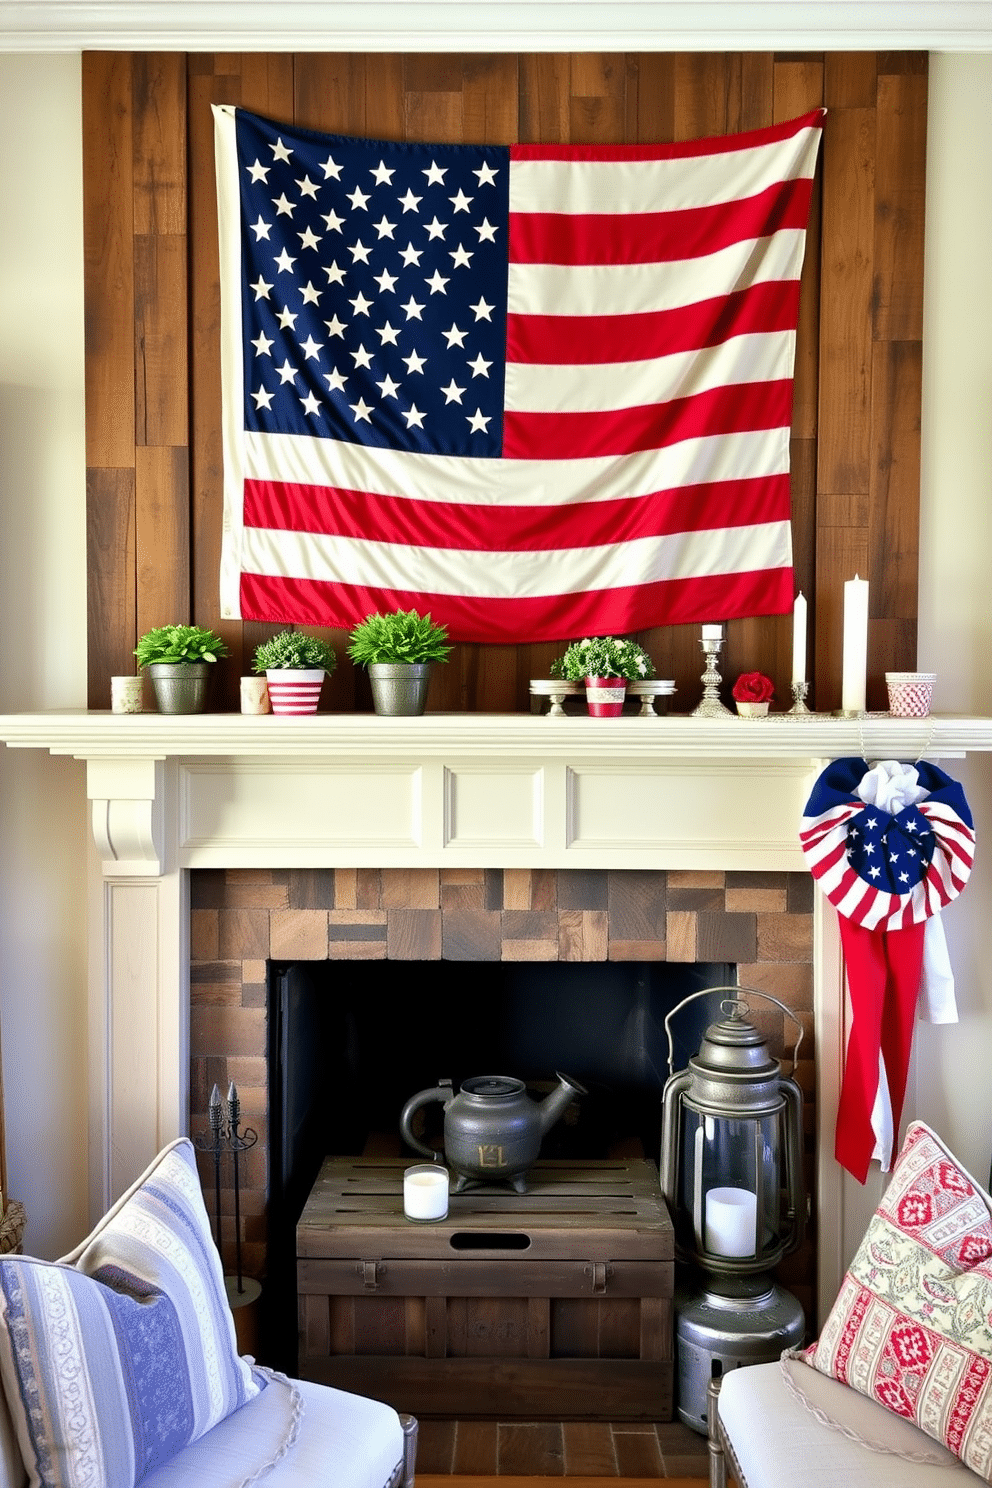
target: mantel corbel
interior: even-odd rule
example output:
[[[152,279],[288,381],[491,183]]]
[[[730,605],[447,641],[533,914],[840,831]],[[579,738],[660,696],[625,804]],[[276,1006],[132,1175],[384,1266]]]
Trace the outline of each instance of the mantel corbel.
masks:
[[[131,757],[127,758],[91,758],[87,760],[87,796],[91,803],[92,829],[95,843],[101,859],[104,877],[156,877],[162,875],[163,809],[163,761],[155,758]]]

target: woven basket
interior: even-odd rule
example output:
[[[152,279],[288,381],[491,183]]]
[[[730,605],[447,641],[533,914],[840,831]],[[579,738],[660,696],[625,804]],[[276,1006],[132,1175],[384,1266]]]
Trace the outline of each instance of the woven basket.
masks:
[[[26,1212],[23,1204],[18,1201],[8,1201],[4,1215],[0,1223],[0,1254],[21,1253],[23,1237],[26,1223]]]

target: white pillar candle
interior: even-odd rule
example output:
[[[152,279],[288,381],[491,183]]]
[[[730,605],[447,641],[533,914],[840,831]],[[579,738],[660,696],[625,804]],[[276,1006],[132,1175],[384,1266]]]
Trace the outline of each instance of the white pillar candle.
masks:
[[[792,684],[803,684],[806,680],[807,616],[807,601],[801,591],[794,601],[792,664]]]
[[[756,1194],[746,1189],[734,1187],[720,1187],[709,1190],[705,1197],[705,1249],[713,1254],[731,1257],[753,1256],[756,1249]]]
[[[702,640],[721,640],[723,636],[723,629],[722,624],[704,624],[702,627]]]
[[[403,1197],[404,1213],[407,1218],[422,1221],[433,1221],[443,1219],[448,1215],[449,1178],[447,1170],[439,1166],[422,1164],[404,1170]]]
[[[842,711],[850,713],[864,712],[866,704],[866,685],[869,584],[857,576],[844,584],[844,612],[842,690]]]

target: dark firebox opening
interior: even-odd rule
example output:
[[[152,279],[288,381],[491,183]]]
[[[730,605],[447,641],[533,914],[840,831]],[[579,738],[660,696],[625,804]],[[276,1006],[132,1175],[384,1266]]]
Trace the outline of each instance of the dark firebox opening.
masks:
[[[295,1358],[295,1226],[325,1155],[360,1155],[372,1141],[418,1159],[399,1139],[399,1114],[410,1095],[450,1078],[455,1090],[472,1075],[503,1074],[523,1079],[536,1100],[556,1083],[556,1070],[578,1079],[588,1092],[573,1103],[542,1143],[542,1157],[588,1159],[640,1155],[659,1160],[661,1093],[669,1071],[665,1015],[684,998],[703,988],[733,985],[737,970],[727,963],[493,963],[385,961],[269,964],[270,1175],[268,1312],[271,1347],[282,1368],[293,1369]],[[673,1020],[674,1066],[680,1070],[698,1047],[704,1027],[719,1013],[718,995],[694,1001]],[[442,1108],[439,1102],[426,1108],[423,1141],[441,1148]]]

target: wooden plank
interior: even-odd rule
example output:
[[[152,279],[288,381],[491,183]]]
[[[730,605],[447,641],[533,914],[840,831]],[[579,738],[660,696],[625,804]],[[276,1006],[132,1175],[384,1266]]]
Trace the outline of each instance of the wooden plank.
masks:
[[[675,81],[673,60],[670,53],[640,53],[637,59],[638,73],[636,137],[638,141],[646,143],[669,142],[674,138],[675,118]]]
[[[878,84],[876,163],[874,310],[874,335],[882,340],[920,340],[922,336],[922,291],[924,252],[925,173],[927,117],[927,76],[923,72],[880,76]]]
[[[571,59],[567,54],[523,54],[518,61],[519,92],[518,103],[518,140],[526,142],[561,143],[568,141],[570,124]]]
[[[134,54],[132,70],[133,131],[133,215],[135,235],[186,237],[186,58],[182,53],[150,52]]]
[[[367,122],[367,99],[369,87],[369,68],[378,66],[382,59],[360,54],[325,54],[301,53],[296,57],[294,70],[295,122],[303,127],[364,136],[369,133]]]
[[[446,1260],[429,1257],[390,1257],[381,1265],[376,1287],[377,1295],[415,1295],[421,1297],[515,1295],[523,1297],[588,1297],[593,1293],[589,1265],[595,1256],[578,1260],[552,1255],[508,1262],[484,1253],[484,1258],[467,1261],[462,1257]],[[297,1262],[297,1285],[300,1294],[365,1295],[365,1289],[356,1257],[300,1257]],[[669,1260],[609,1259],[608,1295],[621,1297],[672,1296],[672,1268]]]
[[[187,447],[189,435],[187,363],[188,351],[187,316],[187,240],[185,234],[138,236],[134,244],[135,308],[134,330],[135,340],[135,436],[137,445],[167,445]],[[183,526],[188,528],[188,516],[184,516]],[[188,565],[184,554],[183,569]]]
[[[672,1304],[666,1299],[645,1296],[641,1302],[639,1320],[640,1331],[638,1355],[643,1360],[671,1360],[673,1348],[673,1319]]]
[[[573,55],[571,63],[571,93],[569,117],[569,134],[572,143],[613,143],[622,141],[626,136],[628,75],[627,63],[624,54],[581,53]]]
[[[190,613],[189,572],[189,501],[188,456],[185,448],[144,447],[136,449],[135,486],[135,536],[137,575],[136,631],[139,636],[153,626],[188,622]]]
[[[462,1414],[495,1419],[560,1420],[564,1399],[571,1419],[664,1421],[671,1419],[673,1365],[663,1361],[516,1358],[490,1361],[464,1357],[428,1360],[410,1358],[392,1359],[363,1356],[324,1357],[303,1353],[298,1368],[301,1377],[370,1396],[419,1417],[440,1416],[447,1420]]]
[[[874,52],[831,52],[824,54],[824,102],[828,109],[851,108],[871,108],[875,106],[877,79],[877,58]]]
[[[87,471],[87,556],[89,636],[88,651],[88,707],[105,709],[110,707],[110,676],[135,673],[136,664],[133,652],[136,640],[134,469],[95,469]]]
[[[89,467],[131,467],[134,456],[134,319],[131,65],[126,54],[84,53],[82,63],[83,202],[86,321],[86,360],[85,375],[87,463]],[[104,617],[91,615],[90,633],[93,638]],[[108,584],[128,583],[125,574],[105,579]]]
[[[875,117],[873,109],[840,111],[830,116],[830,128],[823,139],[823,242],[821,276],[818,489],[827,492],[867,491],[870,479],[871,343],[874,234],[874,183]]]
[[[550,1299],[546,1297],[532,1297],[528,1299],[527,1324],[527,1355],[531,1358],[548,1358],[550,1353]]]
[[[873,459],[869,524],[869,545],[872,616],[915,621],[917,614],[917,580],[919,561],[920,412],[922,393],[922,346],[920,342],[876,342],[873,361],[873,404],[872,415]]]
[[[512,54],[494,56],[477,55],[464,58],[462,88],[462,107],[465,142],[507,144],[516,142],[518,129],[518,58]]]
[[[447,1300],[445,1295],[425,1297],[425,1322],[423,1355],[427,1358],[442,1358],[446,1356],[448,1340],[447,1317]],[[417,1351],[408,1349],[408,1354]]]

